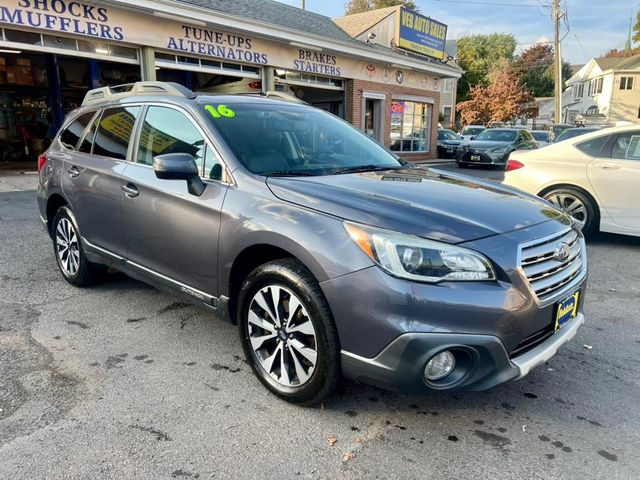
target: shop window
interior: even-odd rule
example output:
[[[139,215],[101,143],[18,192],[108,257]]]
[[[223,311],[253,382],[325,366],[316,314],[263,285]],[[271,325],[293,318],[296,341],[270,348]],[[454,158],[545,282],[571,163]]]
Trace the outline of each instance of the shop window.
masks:
[[[60,136],[60,141],[64,147],[71,150],[75,150],[77,144],[84,131],[92,119],[95,112],[88,112],[80,116],[66,127],[62,132]]]
[[[5,41],[9,42],[13,42],[26,44],[33,45],[42,45],[42,40],[40,34],[33,33],[24,31],[20,31],[9,29],[4,29],[4,33]]]
[[[184,114],[172,108],[151,106],[148,110],[141,130],[137,158],[138,163],[146,165],[153,165],[153,157],[161,154],[180,153],[186,153],[193,156],[202,176],[206,144],[203,137],[190,119]],[[207,165],[210,171],[214,169],[211,160]],[[203,176],[209,177],[210,172]]]
[[[105,109],[100,120],[94,143],[93,153],[119,160],[126,160],[128,147],[131,138],[132,132],[135,121],[140,111],[140,107],[118,107]]]
[[[432,104],[411,101],[397,100],[392,101],[391,124],[391,150],[403,152],[422,152],[429,151],[429,147],[431,127]]]
[[[56,48],[60,48],[68,50],[76,50],[77,46],[76,44],[76,40],[71,38],[46,35],[43,35],[44,46]]]

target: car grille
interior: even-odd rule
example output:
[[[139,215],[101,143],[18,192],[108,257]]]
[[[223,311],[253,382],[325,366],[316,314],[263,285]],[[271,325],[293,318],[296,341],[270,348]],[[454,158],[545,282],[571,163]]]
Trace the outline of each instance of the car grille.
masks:
[[[510,354],[510,358],[514,358],[527,352],[546,340],[554,333],[554,326],[551,324],[546,327],[538,331],[526,338],[522,341],[512,350]]]
[[[540,301],[544,302],[552,299],[564,290],[574,280],[582,276],[587,267],[585,247],[583,237],[573,228],[559,234],[524,245],[521,251],[521,266],[531,287]],[[557,257],[559,250],[566,244],[564,249],[568,251],[568,257],[561,260]]]

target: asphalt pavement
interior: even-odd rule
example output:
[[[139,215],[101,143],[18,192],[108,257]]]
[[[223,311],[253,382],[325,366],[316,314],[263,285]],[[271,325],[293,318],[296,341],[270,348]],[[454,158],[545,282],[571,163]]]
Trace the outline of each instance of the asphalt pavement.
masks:
[[[412,396],[391,393],[347,381],[319,408],[294,407],[272,396],[259,384],[243,359],[236,328],[195,307],[120,274],[112,274],[103,285],[80,290],[64,282],[56,267],[51,244],[38,219],[34,190],[36,177],[2,175],[0,183],[0,478],[196,478],[251,479],[258,478],[399,479],[424,478],[631,479],[640,477],[640,238],[600,234],[587,242],[591,276],[585,306],[587,321],[573,341],[526,378],[483,393],[440,394]]]

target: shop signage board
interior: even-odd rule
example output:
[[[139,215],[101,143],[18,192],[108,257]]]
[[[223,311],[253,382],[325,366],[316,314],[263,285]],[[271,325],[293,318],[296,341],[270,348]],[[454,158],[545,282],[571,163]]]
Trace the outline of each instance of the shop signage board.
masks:
[[[102,42],[123,43],[133,46],[146,46],[189,56],[208,57],[216,59],[260,66],[265,65],[297,71],[304,74],[366,80],[432,90],[433,78],[423,73],[392,70],[388,66],[341,56],[326,52],[319,52],[253,37],[244,33],[231,32],[213,26],[201,27],[118,9],[74,0],[3,0],[0,6],[0,25],[21,30],[35,30],[48,35],[69,36]]]
[[[399,11],[395,42],[398,47],[435,58],[441,60],[445,57],[445,46],[447,31],[447,25],[436,21],[425,16],[402,7]]]

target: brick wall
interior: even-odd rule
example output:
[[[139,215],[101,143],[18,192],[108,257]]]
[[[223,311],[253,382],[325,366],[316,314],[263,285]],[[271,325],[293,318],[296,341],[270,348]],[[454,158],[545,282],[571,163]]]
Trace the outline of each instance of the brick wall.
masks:
[[[362,107],[362,91],[385,94],[384,107],[384,127],[383,142],[386,146],[390,146],[391,112],[392,95],[407,95],[429,97],[433,98],[432,118],[430,148],[429,152],[425,153],[397,152],[406,161],[423,161],[437,158],[437,149],[436,145],[437,139],[438,119],[440,108],[440,93],[435,91],[404,87],[397,85],[376,83],[362,80],[347,80],[345,84],[346,94],[346,103],[345,107],[346,119],[356,127],[360,129],[363,114]]]

